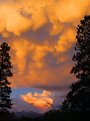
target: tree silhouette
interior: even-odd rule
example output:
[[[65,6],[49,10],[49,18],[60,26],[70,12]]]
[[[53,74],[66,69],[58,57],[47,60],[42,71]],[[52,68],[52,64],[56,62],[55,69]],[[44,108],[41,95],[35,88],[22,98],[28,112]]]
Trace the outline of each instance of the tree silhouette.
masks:
[[[73,112],[77,111],[82,112],[86,112],[90,111],[90,16],[85,16],[83,20],[82,19],[79,26],[78,24],[77,30],[77,34],[76,38],[77,40],[75,48],[76,53],[74,55],[72,59],[74,62],[75,60],[75,65],[73,67],[71,71],[71,73],[75,75],[78,80],[78,81],[70,86],[71,91],[67,94],[66,99],[63,103],[62,110],[64,111]]]
[[[6,42],[5,42],[1,44],[0,47],[0,112],[9,112],[9,109],[11,109],[12,103],[11,104],[10,93],[11,93],[10,82],[8,81],[8,77],[11,77],[13,75],[11,71],[12,66],[10,60],[11,59],[9,54],[10,48]]]

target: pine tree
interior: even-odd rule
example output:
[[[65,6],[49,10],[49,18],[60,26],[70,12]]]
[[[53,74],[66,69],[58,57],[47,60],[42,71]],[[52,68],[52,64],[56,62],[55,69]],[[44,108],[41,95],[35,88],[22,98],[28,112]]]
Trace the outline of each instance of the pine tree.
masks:
[[[8,77],[12,77],[13,74],[12,74],[11,70],[12,66],[10,60],[11,58],[9,54],[10,48],[6,42],[5,42],[1,44],[0,47],[0,112],[9,112],[9,108],[10,110],[12,105],[10,97],[11,92],[10,83],[8,80]]]
[[[75,63],[75,64],[72,69],[71,72],[71,73],[75,75],[78,80],[77,82],[72,84],[70,87],[71,91],[67,94],[66,99],[63,103],[62,108],[63,111],[72,112],[78,111],[81,112],[89,112],[90,110],[90,16],[85,16],[83,20],[82,19],[79,26],[78,24],[77,31],[77,35],[76,37],[77,41],[75,46],[75,50],[76,52],[73,57],[72,59]]]

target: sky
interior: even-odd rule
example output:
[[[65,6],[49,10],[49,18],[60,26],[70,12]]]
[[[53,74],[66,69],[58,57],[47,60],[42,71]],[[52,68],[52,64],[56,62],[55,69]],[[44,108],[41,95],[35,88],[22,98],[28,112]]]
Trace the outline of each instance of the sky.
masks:
[[[90,15],[90,0],[35,0],[0,0],[0,43],[7,41],[11,48],[10,54],[12,59],[13,69],[13,78],[8,79],[11,81],[12,92],[11,97],[14,104],[12,109],[15,111],[31,111],[29,110],[40,112],[44,112],[48,110],[53,107],[57,107],[61,105],[62,102],[65,98],[65,96],[69,90],[70,84],[75,82],[76,80],[74,76],[70,74],[71,69],[74,64],[72,60],[72,57],[74,53],[74,47],[76,40],[76,29],[78,24],[80,24],[80,20],[86,15]]]

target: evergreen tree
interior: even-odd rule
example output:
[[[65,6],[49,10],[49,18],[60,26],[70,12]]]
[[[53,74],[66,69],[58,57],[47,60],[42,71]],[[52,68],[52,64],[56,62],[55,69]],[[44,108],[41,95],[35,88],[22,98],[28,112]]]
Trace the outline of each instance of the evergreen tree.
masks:
[[[0,112],[9,112],[9,109],[11,109],[12,103],[11,104],[10,93],[11,93],[10,82],[8,81],[8,77],[11,77],[13,75],[11,71],[12,66],[10,60],[11,59],[9,54],[10,48],[6,42],[5,42],[1,44],[0,47]]]
[[[70,86],[70,90],[71,89],[69,93],[67,94],[66,99],[63,103],[62,109],[64,110],[62,111],[73,112],[77,111],[82,112],[89,112],[90,110],[90,16],[85,16],[83,20],[82,19],[79,26],[78,24],[77,30],[77,34],[76,38],[77,40],[75,48],[76,53],[74,54],[73,58],[72,58],[75,63],[75,64],[72,69],[71,72],[71,73],[75,75],[78,80],[78,81]]]

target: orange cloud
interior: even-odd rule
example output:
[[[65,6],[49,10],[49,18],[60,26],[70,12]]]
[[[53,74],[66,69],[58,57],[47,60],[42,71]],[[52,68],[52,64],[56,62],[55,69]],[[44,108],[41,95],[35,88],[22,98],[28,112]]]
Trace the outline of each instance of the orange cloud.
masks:
[[[21,33],[27,31],[28,29],[32,29],[34,31],[40,28],[44,25],[49,22],[52,24],[52,28],[50,31],[51,35],[54,35],[62,31],[63,26],[64,22],[71,22],[72,24],[76,23],[76,21],[81,19],[81,18],[84,14],[88,14],[90,12],[89,8],[90,2],[89,0],[81,1],[83,0],[75,0],[77,1],[71,0],[56,0],[58,1],[51,0],[47,1],[49,0],[41,1],[43,0],[36,1],[38,0],[28,1],[29,0],[17,1],[13,2],[13,0],[7,1],[9,0],[0,3],[0,23],[1,21],[0,28],[0,32],[2,33],[3,37],[7,37],[7,35],[5,32],[7,31],[9,37],[9,32],[13,33],[18,36],[20,36]],[[37,4],[34,3],[38,2],[37,3]]]
[[[57,43],[55,47],[57,52],[65,52],[72,47],[72,46],[75,41],[75,29],[69,28],[70,29],[65,29],[65,30],[62,34],[57,42]]]
[[[31,25],[30,20],[20,15],[17,11],[17,10],[21,7],[17,5],[19,4],[11,3],[6,3],[8,2],[4,3],[1,3],[0,6],[0,23],[1,21],[0,28],[0,34],[1,32],[4,38],[3,32],[4,33],[6,30],[9,34],[10,32],[15,34],[16,35],[20,35],[22,31],[23,32],[26,31],[30,26]]]
[[[90,5],[90,1],[88,0],[82,0],[84,1],[80,0],[75,0],[77,1],[71,0],[58,0],[57,5],[57,12],[58,10],[57,14],[59,18],[60,21],[65,22],[73,22],[77,20],[77,19],[80,20],[83,15],[86,14],[87,14],[88,6]]]
[[[13,2],[13,0],[7,1],[9,0],[2,2],[0,2],[0,23],[1,21],[0,28],[0,32],[1,32],[3,36],[3,37],[7,37],[7,34],[3,34],[4,33],[6,33],[3,31],[7,31],[9,35],[9,32],[13,33],[18,36],[22,35],[20,34],[24,32],[25,32],[29,29],[31,29],[34,31],[40,28],[44,25],[49,22],[52,24],[52,28],[50,31],[51,35],[54,35],[62,31],[63,26],[64,22],[71,22],[72,24],[76,23],[77,20],[80,20],[83,15],[86,14],[90,13],[89,7],[90,3],[90,1],[88,0],[83,0],[85,1],[79,0],[75,0],[77,1],[71,0],[56,0],[58,1],[50,0],[44,0],[46,1],[39,0],[27,1],[29,0],[17,1]],[[36,3],[38,4],[35,4]]]
[[[24,71],[26,63],[26,59],[25,59],[29,52],[31,48],[30,47],[30,43],[26,40],[19,40],[19,42],[17,41],[12,42],[11,45],[13,50],[15,54],[15,56],[13,58],[13,64],[17,65],[17,66],[19,70],[19,71],[23,72],[21,71]]]
[[[86,14],[90,14],[90,0],[75,0],[77,1],[71,0],[44,0],[46,1],[40,0],[18,0],[20,1],[14,0],[4,0],[2,3],[0,0],[0,33],[4,39],[8,38],[8,41],[12,49],[12,53],[11,53],[13,65],[14,65],[14,75],[12,83],[12,87],[43,87],[47,88],[47,87],[51,89],[53,87],[62,86],[67,85],[70,81],[70,83],[74,80],[72,76],[70,75],[70,71],[72,64],[71,57],[72,59],[72,52],[71,48],[75,42],[76,30],[77,24],[79,24],[80,19]],[[45,26],[48,25],[47,27]]]
[[[51,98],[52,94],[52,93],[47,91],[43,91],[41,94],[37,92],[33,93],[35,94],[30,93],[24,94],[26,95],[21,95],[21,98],[26,102],[31,104],[36,107],[45,111],[50,108],[53,103],[53,99]]]

